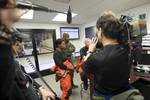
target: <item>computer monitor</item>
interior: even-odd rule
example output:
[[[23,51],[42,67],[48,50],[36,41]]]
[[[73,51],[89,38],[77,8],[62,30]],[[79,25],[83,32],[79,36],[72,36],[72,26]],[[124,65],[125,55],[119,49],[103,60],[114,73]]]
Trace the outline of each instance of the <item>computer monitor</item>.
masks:
[[[63,33],[68,33],[69,35],[69,39],[73,40],[78,39],[80,38],[79,33],[79,28],[77,27],[60,27],[60,31],[61,39],[63,37]]]
[[[142,54],[141,56],[141,60],[140,58],[139,64],[144,65],[150,65],[150,54]]]

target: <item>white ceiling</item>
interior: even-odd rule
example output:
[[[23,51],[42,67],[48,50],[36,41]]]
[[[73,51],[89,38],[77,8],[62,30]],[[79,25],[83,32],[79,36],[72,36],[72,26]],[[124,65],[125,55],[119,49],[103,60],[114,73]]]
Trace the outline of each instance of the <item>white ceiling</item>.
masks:
[[[106,10],[111,10],[116,13],[120,13],[129,9],[137,7],[145,4],[150,3],[150,0],[71,0],[71,7],[73,12],[79,14],[74,18],[73,19],[73,24],[84,24],[88,22],[93,21],[97,18],[100,13]],[[58,2],[54,0],[32,0],[33,2],[34,3],[42,5],[47,7],[51,9],[54,9],[60,11],[66,12],[68,10],[69,4],[69,3]],[[51,13],[39,12],[35,12],[33,20],[20,20],[23,21],[30,22],[47,23],[59,23],[57,22],[53,22],[52,20],[56,13]],[[64,1],[63,0],[59,0],[62,1]],[[58,22],[61,23],[63,22]],[[67,0],[64,0],[65,1]]]

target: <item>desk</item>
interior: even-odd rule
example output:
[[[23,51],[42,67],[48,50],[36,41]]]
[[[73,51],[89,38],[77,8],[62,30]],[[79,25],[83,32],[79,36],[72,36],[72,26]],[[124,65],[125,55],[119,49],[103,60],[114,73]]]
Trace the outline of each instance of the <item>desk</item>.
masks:
[[[130,81],[131,83],[135,81],[140,78],[142,78],[146,80],[150,81],[150,65],[140,65],[132,67],[130,77]]]

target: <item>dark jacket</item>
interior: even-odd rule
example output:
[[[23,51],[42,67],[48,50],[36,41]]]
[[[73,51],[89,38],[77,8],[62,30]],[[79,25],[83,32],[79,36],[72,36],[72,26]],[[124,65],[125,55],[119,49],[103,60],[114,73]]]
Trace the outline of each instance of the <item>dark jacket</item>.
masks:
[[[0,100],[25,100],[25,99],[16,81],[15,80],[15,63],[12,51],[12,46],[10,38],[11,38],[12,34],[12,32],[11,32],[5,27],[0,25],[0,68],[1,66],[0,71],[0,81],[1,79],[0,86]]]
[[[130,70],[130,68],[128,56],[128,52],[123,46],[119,45],[106,45],[108,46],[104,46],[103,50],[97,53],[96,53],[89,57],[87,61],[85,62],[84,67],[85,75],[87,75],[87,73],[92,73],[94,76],[94,89],[102,93],[107,94],[111,94],[120,89],[121,88],[128,86],[129,83],[128,82]]]
[[[15,79],[16,75],[15,70],[16,66],[13,55],[12,51],[11,36],[14,34],[11,32],[3,26],[0,26],[0,68],[1,66],[0,71],[0,81],[1,79],[0,86],[0,100],[25,100],[24,95],[22,92],[22,91],[17,82]]]
[[[23,94],[26,100],[38,100],[35,98],[38,98],[37,91],[34,90],[40,90],[38,89],[42,86],[40,85],[30,77],[31,76],[27,74],[23,66],[18,63],[20,62],[16,61],[15,60],[16,69],[15,74],[16,72],[15,79],[18,85],[21,90],[21,91]],[[26,84],[29,83],[29,85],[27,88]]]
[[[0,96],[1,100],[24,100],[23,95],[22,95],[18,86],[17,83],[16,84],[14,77],[15,79],[15,66],[13,57],[12,52],[11,44],[7,43],[0,43],[0,68],[1,66],[0,71],[0,81],[1,79],[0,86]]]
[[[88,49],[89,48],[85,46],[80,49],[80,53],[81,59],[85,56],[86,56]]]
[[[53,55],[53,57],[55,64],[61,68],[61,69],[66,70],[67,70],[67,67],[62,63],[64,62],[68,59],[67,55],[62,51],[60,49],[56,49],[56,50]]]

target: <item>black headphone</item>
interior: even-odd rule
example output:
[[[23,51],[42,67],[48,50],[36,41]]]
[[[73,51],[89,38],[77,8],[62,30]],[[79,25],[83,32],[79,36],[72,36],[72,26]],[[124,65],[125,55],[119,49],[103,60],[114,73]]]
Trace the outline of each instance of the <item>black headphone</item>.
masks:
[[[0,0],[0,8],[4,8],[6,6],[7,0]]]

